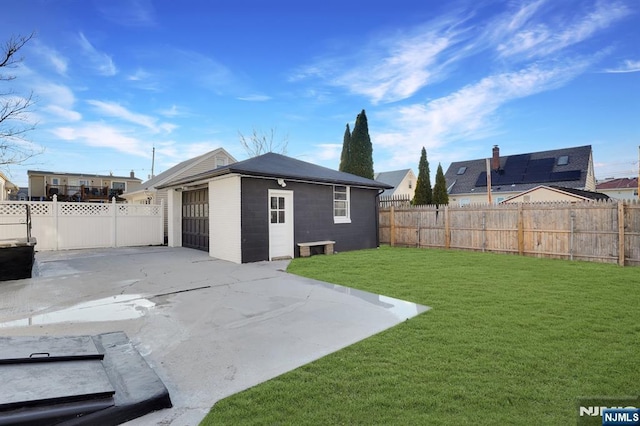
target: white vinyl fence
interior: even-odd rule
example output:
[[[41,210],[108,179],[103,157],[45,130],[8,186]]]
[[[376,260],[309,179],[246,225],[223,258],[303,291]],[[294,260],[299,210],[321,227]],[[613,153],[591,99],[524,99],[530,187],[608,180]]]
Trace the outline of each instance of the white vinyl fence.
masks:
[[[37,251],[155,245],[164,244],[163,213],[162,205],[116,204],[115,199],[110,203],[60,202],[55,200],[50,202],[16,201],[0,201],[0,239],[26,238],[26,205],[30,207],[32,225],[31,234],[37,241],[36,247]]]

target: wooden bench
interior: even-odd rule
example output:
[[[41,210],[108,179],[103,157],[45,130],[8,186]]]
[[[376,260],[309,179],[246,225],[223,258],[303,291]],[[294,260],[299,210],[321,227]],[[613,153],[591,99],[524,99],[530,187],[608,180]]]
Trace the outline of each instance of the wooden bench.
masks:
[[[296,243],[300,249],[300,257],[307,257],[311,256],[311,247],[323,246],[324,250],[324,254],[328,255],[333,254],[335,241],[325,241],[318,241],[312,242]]]

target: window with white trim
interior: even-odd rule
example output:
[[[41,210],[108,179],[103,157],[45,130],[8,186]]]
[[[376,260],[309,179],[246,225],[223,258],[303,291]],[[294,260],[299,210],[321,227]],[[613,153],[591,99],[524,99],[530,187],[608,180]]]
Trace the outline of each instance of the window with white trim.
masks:
[[[336,185],[333,187],[334,191],[334,223],[350,223],[350,188],[347,186],[340,186]]]

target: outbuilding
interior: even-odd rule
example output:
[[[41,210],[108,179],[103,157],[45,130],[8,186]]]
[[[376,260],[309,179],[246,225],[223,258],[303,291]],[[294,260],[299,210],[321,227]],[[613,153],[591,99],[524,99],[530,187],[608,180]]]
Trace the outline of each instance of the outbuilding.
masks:
[[[296,257],[300,256],[300,245],[317,242],[331,242],[336,252],[378,247],[379,243],[378,234],[378,197],[381,192],[392,187],[377,181],[323,167],[275,153],[268,153],[263,155],[183,179],[172,181],[162,187],[168,189],[169,247],[183,246],[208,251],[210,256],[238,263],[243,263]]]

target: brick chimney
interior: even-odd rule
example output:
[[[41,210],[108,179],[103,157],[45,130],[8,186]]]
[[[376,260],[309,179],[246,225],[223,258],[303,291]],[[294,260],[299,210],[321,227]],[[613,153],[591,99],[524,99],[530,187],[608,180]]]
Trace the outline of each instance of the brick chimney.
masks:
[[[492,152],[492,156],[491,167],[492,170],[499,170],[500,168],[500,158],[499,149],[498,145],[494,145]]]
[[[131,170],[130,174],[130,178],[133,178],[131,179],[135,178],[135,175],[134,170]]]

